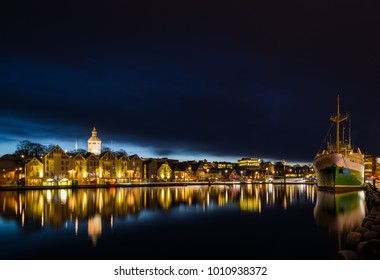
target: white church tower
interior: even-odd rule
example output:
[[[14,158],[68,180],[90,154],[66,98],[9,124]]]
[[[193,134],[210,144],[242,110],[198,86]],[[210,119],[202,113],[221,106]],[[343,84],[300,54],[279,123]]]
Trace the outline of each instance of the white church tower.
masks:
[[[88,152],[93,153],[96,155],[100,155],[101,151],[101,139],[97,136],[97,132],[95,128],[95,126],[92,131],[92,135],[88,140]]]

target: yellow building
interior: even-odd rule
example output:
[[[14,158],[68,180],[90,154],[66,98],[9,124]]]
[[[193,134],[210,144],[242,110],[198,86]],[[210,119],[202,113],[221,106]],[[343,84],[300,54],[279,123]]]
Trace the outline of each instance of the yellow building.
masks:
[[[205,175],[206,169],[204,168],[205,164],[202,162],[195,162],[191,164],[192,174],[192,181],[204,181],[205,179]]]
[[[222,171],[219,169],[212,169],[208,168],[207,170],[206,168],[205,179],[205,180],[210,181],[220,181],[222,178]]]
[[[99,158],[94,154],[90,153],[85,156],[87,163],[87,180],[89,184],[99,184]]]
[[[260,169],[261,160],[257,158],[243,158],[239,160],[238,159],[238,163],[239,167],[244,167],[246,169],[251,169],[253,170]]]
[[[69,155],[65,152],[57,145],[46,154],[44,158],[44,181],[46,185],[58,185],[61,180],[66,179],[66,181],[70,177],[69,173],[71,162]]]
[[[102,153],[99,157],[99,173],[100,183],[116,183],[116,178],[117,180],[116,173],[117,159],[114,154],[110,151],[107,151]]]
[[[25,169],[25,173],[26,179],[25,184],[28,186],[38,186],[42,185],[44,174],[44,167],[43,163],[39,161],[35,156],[34,158],[27,163],[26,162]]]
[[[375,172],[376,168],[375,161],[375,157],[371,155],[367,154],[365,154],[364,157],[364,163],[365,167],[364,170],[364,175],[366,179],[372,179],[373,176]]]
[[[169,165],[168,162],[163,162],[159,167],[157,171],[157,180],[159,181],[163,181],[167,182],[172,180],[172,173],[173,173],[172,169]]]
[[[190,164],[186,163],[175,163],[173,167],[174,173],[174,180],[177,182],[187,182],[192,180],[193,176],[193,172]]]
[[[230,162],[218,162],[217,164],[217,168],[220,169],[232,169],[234,168],[234,164]]]
[[[88,179],[87,165],[87,161],[85,157],[80,153],[76,153],[72,158],[72,169],[69,170],[70,179],[76,180],[77,184],[83,185],[87,183]]]
[[[142,179],[142,160],[137,154],[129,156],[128,176],[129,182],[131,182],[140,183]]]
[[[120,183],[124,183],[128,182],[128,172],[129,156],[128,158],[127,154],[122,154],[117,157],[117,164],[116,169],[117,181]]]

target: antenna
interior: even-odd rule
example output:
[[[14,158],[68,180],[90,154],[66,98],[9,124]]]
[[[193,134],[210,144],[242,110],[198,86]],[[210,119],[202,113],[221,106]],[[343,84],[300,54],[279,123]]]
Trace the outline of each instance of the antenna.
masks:
[[[74,148],[77,153],[78,147],[77,139],[75,140],[75,144]]]
[[[112,150],[112,139],[111,142],[110,150],[112,153],[113,148]]]

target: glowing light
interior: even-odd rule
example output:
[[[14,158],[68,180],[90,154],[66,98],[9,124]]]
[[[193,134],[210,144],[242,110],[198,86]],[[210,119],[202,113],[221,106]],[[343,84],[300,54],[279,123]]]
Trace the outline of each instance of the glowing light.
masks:
[[[98,214],[97,213],[94,217],[89,219],[88,222],[88,234],[91,239],[94,246],[96,245],[98,237],[101,235],[102,231],[102,227],[101,216]]]
[[[78,235],[79,224],[78,226],[79,223],[78,222],[78,217],[76,217],[75,224],[75,234]]]
[[[62,190],[60,191],[60,195],[61,203],[64,204],[65,204],[67,200],[67,192],[66,190]]]

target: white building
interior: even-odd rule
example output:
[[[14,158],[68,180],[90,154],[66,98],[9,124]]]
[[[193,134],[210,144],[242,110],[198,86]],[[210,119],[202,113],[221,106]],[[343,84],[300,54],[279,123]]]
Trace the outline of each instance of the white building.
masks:
[[[88,152],[92,153],[96,155],[100,155],[101,153],[101,139],[97,136],[97,132],[95,128],[95,126],[92,131],[92,135],[88,140]]]

